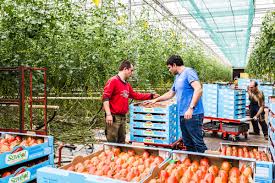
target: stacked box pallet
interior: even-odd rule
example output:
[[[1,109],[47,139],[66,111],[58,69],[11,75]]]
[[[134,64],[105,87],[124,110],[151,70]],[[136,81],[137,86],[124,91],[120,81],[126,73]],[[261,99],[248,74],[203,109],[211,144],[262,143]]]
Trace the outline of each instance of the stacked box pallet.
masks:
[[[214,117],[218,117],[218,97],[219,85],[217,84],[203,84],[203,95],[202,97],[204,110],[204,114],[205,116]]]
[[[160,102],[155,104],[151,107],[146,106],[142,106],[142,103],[139,103],[130,105],[130,141],[136,142],[140,142],[154,144],[161,144],[168,145],[173,143],[177,141],[181,137],[177,107],[177,105],[171,101]]]
[[[28,182],[36,179],[36,173],[39,168],[47,166],[54,166],[54,152],[53,137],[49,136],[34,135],[30,135],[18,133],[0,132],[0,183],[21,182]]]
[[[264,93],[265,99],[265,105],[268,106],[269,106],[269,97],[275,95],[275,90],[273,86],[271,85],[264,85],[264,84],[260,86],[259,89]]]
[[[149,147],[110,143],[104,143],[103,149],[84,157],[80,156],[75,157],[72,162],[60,168],[45,167],[38,170],[37,182],[40,183],[101,183],[115,183],[138,182],[142,182],[150,175],[154,168],[159,167],[159,168],[171,157],[171,150],[169,149]]]
[[[246,91],[244,90],[240,90],[230,89],[222,88],[224,89],[219,89],[218,98],[218,117],[220,118],[239,119],[245,118],[246,114],[246,94],[245,96]]]

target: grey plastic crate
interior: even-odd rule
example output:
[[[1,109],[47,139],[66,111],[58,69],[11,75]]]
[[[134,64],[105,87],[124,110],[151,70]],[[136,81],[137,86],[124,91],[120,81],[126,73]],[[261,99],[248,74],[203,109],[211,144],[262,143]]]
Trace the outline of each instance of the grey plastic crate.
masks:
[[[220,126],[219,127],[219,122],[214,121],[210,121],[210,122],[203,123],[203,129],[206,130],[219,130]]]
[[[232,132],[247,132],[249,128],[249,124],[247,123],[242,123],[240,124],[224,124],[222,125],[223,131]]]

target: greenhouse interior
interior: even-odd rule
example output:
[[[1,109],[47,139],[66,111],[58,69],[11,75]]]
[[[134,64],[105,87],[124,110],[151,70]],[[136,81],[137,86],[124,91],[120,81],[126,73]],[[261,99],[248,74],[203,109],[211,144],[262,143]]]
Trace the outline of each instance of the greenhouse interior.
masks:
[[[37,0],[33,1],[21,0],[0,0],[0,183],[118,183],[129,182],[152,183],[275,183],[275,0],[269,0]]]

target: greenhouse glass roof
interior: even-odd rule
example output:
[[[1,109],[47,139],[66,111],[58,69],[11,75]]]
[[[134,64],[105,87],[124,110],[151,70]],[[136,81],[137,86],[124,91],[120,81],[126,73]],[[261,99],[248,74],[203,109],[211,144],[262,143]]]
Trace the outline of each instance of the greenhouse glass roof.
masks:
[[[187,42],[196,42],[204,46],[206,53],[213,55],[223,62],[224,64],[242,68],[246,66],[250,52],[253,47],[256,38],[260,31],[262,19],[268,11],[275,11],[275,2],[272,0],[116,0],[127,4],[130,8],[133,20],[143,11],[142,7],[150,8],[150,15],[148,19],[150,25],[156,26],[162,28],[172,28],[184,31],[184,34],[186,34]],[[177,26],[171,22],[175,20],[181,23]]]
[[[210,37],[223,53],[231,63],[233,66],[242,67],[246,64],[246,56],[249,44],[250,34],[253,21],[254,13],[254,4],[253,0],[221,0],[217,1],[209,0],[180,0],[183,7],[185,7],[190,14],[198,23],[205,32],[207,32]]]

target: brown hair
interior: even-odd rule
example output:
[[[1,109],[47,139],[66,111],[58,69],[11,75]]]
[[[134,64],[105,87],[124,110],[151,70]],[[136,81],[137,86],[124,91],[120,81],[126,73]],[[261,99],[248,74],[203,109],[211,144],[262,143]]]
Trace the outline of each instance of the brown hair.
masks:
[[[125,67],[127,69],[131,68],[132,65],[130,61],[128,60],[123,60],[120,65],[119,67],[119,71],[122,71]]]

